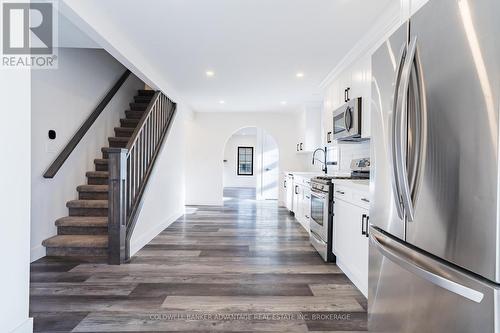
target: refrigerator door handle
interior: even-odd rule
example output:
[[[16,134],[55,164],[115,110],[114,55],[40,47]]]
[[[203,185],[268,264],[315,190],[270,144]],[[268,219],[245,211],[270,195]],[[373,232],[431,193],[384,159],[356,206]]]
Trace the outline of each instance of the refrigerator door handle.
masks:
[[[391,181],[392,185],[393,194],[396,201],[396,210],[398,215],[400,219],[404,218],[403,210],[401,200],[400,190],[398,182],[398,173],[396,159],[396,153],[397,147],[396,145],[397,119],[399,100],[399,90],[401,83],[401,77],[403,65],[404,65],[407,48],[406,44],[401,48],[398,65],[396,69],[396,78],[394,86],[394,98],[393,107],[392,126],[390,138],[390,145],[389,154],[392,167],[391,169],[392,173]]]
[[[427,262],[424,256],[419,256],[418,252],[408,248],[396,241],[388,241],[383,240],[389,238],[372,228],[369,237],[370,241],[377,249],[384,256],[404,269],[426,280],[431,283],[461,296],[477,303],[481,303],[484,294],[478,291],[463,285],[453,280],[457,273],[450,269],[446,269],[444,265],[437,266]]]
[[[417,39],[415,36],[410,44],[402,72],[401,81],[401,86],[399,90],[397,110],[395,117],[396,126],[395,131],[395,137],[396,147],[395,151],[396,155],[396,166],[398,181],[401,191],[401,198],[408,221],[414,221],[414,208],[412,200],[406,164],[406,155],[407,139],[405,134],[407,133],[407,118],[406,114],[403,114],[403,110],[407,110],[408,92],[413,64],[415,59],[417,43]]]

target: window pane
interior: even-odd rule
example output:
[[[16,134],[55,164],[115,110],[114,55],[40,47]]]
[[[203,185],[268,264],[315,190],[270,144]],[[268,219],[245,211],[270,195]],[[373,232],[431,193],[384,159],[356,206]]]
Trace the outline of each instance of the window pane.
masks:
[[[252,175],[253,173],[253,148],[251,147],[238,147],[238,163],[237,170],[239,175]]]

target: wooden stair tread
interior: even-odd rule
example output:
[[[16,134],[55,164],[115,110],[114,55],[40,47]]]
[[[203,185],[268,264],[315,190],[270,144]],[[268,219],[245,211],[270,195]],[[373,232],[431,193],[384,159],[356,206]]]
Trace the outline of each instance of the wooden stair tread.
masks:
[[[155,90],[146,90],[140,89],[142,90],[138,90],[139,97],[140,96],[153,96],[155,94]]]
[[[107,165],[109,162],[109,160],[107,159],[94,159],[94,164],[98,164]]]
[[[108,207],[108,200],[81,200],[77,199],[75,200],[71,200],[66,203],[67,208],[88,208],[93,209],[91,208],[103,209],[107,209]]]
[[[109,142],[113,141],[118,142],[123,142],[128,143],[128,142],[130,138],[128,137],[109,137],[108,140]]]
[[[125,118],[121,118],[120,121],[121,127],[126,126],[130,128],[135,128],[138,124],[140,120],[141,119],[133,119]]]
[[[115,131],[128,132],[129,132],[131,136],[132,135],[135,129],[136,128],[126,127],[115,127],[114,129]]]
[[[87,177],[100,178],[108,178],[109,176],[109,172],[107,171],[90,171],[86,172],[86,174]]]
[[[107,186],[109,185],[80,185],[77,187],[77,191],[80,192],[108,192],[109,187]]]
[[[134,103],[129,103],[130,108],[133,110],[146,110],[147,106],[148,108],[149,103],[145,102],[132,102]]]
[[[42,245],[48,247],[59,247],[88,248],[108,248],[108,235],[58,235],[47,239],[42,242]]]
[[[78,216],[67,216],[58,219],[55,223],[57,227],[107,227],[108,223],[108,217]]]

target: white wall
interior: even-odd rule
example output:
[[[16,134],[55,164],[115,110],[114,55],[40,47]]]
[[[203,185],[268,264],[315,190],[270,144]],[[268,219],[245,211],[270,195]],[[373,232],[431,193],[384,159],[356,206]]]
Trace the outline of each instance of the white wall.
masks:
[[[131,256],[135,253],[184,213],[185,195],[186,145],[186,126],[190,119],[191,115],[191,110],[185,106],[178,104],[176,117],[157,160],[144,195],[142,207],[131,240]]]
[[[280,154],[280,177],[282,177],[282,171],[301,171],[305,168],[303,160],[295,150],[295,145],[297,141],[298,117],[296,113],[278,113],[248,112],[234,113],[216,112],[208,113],[195,113],[193,121],[188,124],[187,149],[186,180],[186,203],[196,205],[222,205],[223,179],[223,163],[225,143],[230,136],[239,129],[246,127],[256,127],[261,128],[274,137],[278,145]]]
[[[224,154],[224,160],[228,160],[223,164],[223,187],[247,187],[256,188],[257,173],[256,156],[257,135],[232,135],[226,143]],[[252,176],[245,176],[237,174],[238,169],[237,165],[238,155],[237,151],[239,146],[246,147],[254,147],[254,171]]]
[[[119,120],[142,84],[140,80],[131,75],[84,137],[53,179],[45,179],[42,175],[79,127],[126,69],[105,51],[96,49],[74,49],[60,48],[59,53],[59,68],[55,70],[42,70],[32,71],[31,95],[32,99],[31,176],[32,203],[31,212],[31,259],[35,260],[45,255],[45,248],[40,244],[43,240],[56,234],[55,220],[68,214],[65,202],[77,198],[76,186],[86,182],[85,172],[94,170],[93,159],[102,157],[100,148],[108,145],[107,138],[114,135],[113,128],[119,126]],[[49,140],[47,133],[50,128],[56,130],[57,135],[56,140]]]
[[[3,160],[0,164],[0,172],[2,176],[0,182],[2,189],[0,193],[0,253],[2,253],[2,274],[0,274],[0,331],[5,332],[27,333],[32,331],[32,320],[28,317],[29,305],[29,286],[30,210],[30,75],[30,70],[14,69],[1,70],[0,79],[0,88],[2,105],[1,112],[3,120],[0,124],[0,139],[2,143]]]

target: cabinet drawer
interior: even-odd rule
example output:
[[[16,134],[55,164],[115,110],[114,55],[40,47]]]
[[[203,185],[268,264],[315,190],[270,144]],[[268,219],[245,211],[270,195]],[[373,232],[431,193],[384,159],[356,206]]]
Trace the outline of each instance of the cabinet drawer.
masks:
[[[369,209],[370,207],[370,199],[368,191],[361,191],[348,186],[336,185],[334,187],[334,197],[348,202],[362,208]]]
[[[354,190],[352,193],[352,203],[363,208],[368,209],[370,208],[370,199],[369,192],[358,191]]]
[[[339,185],[334,185],[334,197],[337,198],[344,200],[349,201],[352,196],[352,189],[351,189],[348,187],[343,186]]]

